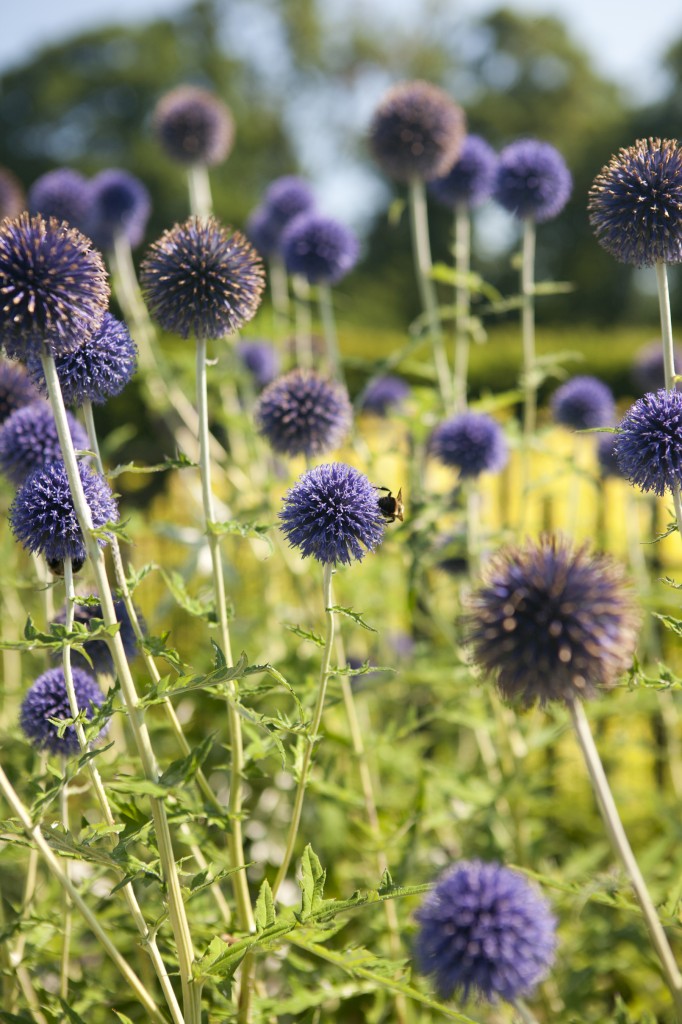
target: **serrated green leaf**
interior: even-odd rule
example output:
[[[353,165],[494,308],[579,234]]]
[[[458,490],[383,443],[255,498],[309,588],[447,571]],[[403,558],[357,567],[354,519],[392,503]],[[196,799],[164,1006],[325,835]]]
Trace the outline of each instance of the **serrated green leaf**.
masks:
[[[299,883],[302,894],[301,910],[298,916],[301,922],[308,920],[321,906],[324,902],[323,896],[326,873],[312,847],[309,843],[304,850],[301,862],[301,876]]]
[[[285,628],[295,635],[303,639],[308,640],[320,647],[324,647],[325,641],[323,637],[312,631],[305,630],[297,625],[286,624]]]
[[[189,594],[185,581],[181,574],[175,570],[168,572],[161,568],[162,576],[171,594],[178,605],[191,615],[198,618],[211,619],[215,618],[215,606],[212,599],[199,599]]]
[[[212,734],[205,737],[197,747],[193,748],[187,756],[172,762],[165,770],[159,779],[159,785],[170,789],[192,780],[207,758],[213,745],[214,739]]]
[[[273,527],[268,524],[262,524],[250,522],[246,523],[242,523],[236,520],[229,520],[222,522],[211,522],[207,523],[207,533],[217,536],[229,534],[239,536],[245,539],[256,539],[261,540],[267,543],[272,553],[273,545],[268,533]]]
[[[276,912],[271,888],[266,878],[260,888],[256,902],[254,914],[257,931],[261,932],[275,924],[276,917]]]
[[[197,463],[191,461],[187,456],[181,455],[178,459],[173,459],[166,457],[164,463],[146,466],[142,466],[132,462],[120,465],[111,470],[106,473],[107,479],[112,480],[124,473],[137,474],[152,474],[162,472],[173,469],[179,469],[191,467],[195,467]]]
[[[334,605],[326,610],[343,615],[351,619],[363,628],[374,633],[378,632],[377,630],[366,622],[359,613],[354,612],[352,608],[336,605]]]
[[[200,690],[210,691],[226,683],[239,679],[244,673],[248,664],[246,655],[243,651],[238,661],[234,666],[224,666],[206,674],[188,675],[182,675],[174,680],[165,677],[145,695],[140,701],[140,706],[148,706],[185,693]],[[226,695],[221,691],[220,696]]]

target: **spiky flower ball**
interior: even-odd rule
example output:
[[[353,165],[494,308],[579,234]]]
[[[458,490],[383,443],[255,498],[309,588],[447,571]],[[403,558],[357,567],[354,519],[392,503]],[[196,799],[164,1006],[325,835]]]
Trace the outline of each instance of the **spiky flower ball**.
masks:
[[[281,228],[269,210],[261,205],[253,210],[249,216],[245,226],[245,235],[262,257],[269,258],[278,252]]]
[[[385,375],[376,378],[369,383],[362,398],[362,409],[382,417],[386,416],[391,410],[400,407],[410,394],[410,387],[404,379],[394,375]]]
[[[67,405],[81,406],[86,400],[99,405],[120,393],[135,373],[137,368],[137,349],[125,324],[106,312],[99,328],[77,349],[72,352],[56,357],[55,363],[64,401]],[[27,365],[32,379],[41,393],[46,394],[47,388],[41,361],[37,358],[31,358]]]
[[[48,403],[39,400],[14,411],[0,428],[0,469],[15,486],[20,486],[34,470],[56,460],[62,460],[62,454],[53,413]],[[68,425],[75,449],[85,450],[89,448],[88,436],[84,428],[71,414],[67,413]]]
[[[110,168],[99,173],[89,183],[86,231],[98,248],[107,251],[113,250],[117,236],[122,236],[132,248],[140,244],[143,238],[151,211],[151,199],[148,189],[138,178],[124,170]]]
[[[397,181],[406,183],[414,179],[426,181],[446,175],[459,157],[466,133],[466,120],[463,109],[443,90],[425,81],[416,80],[398,83],[385,95],[375,112],[370,125],[369,140],[372,155],[385,173]]]
[[[75,727],[69,724],[60,737],[58,724],[50,720],[69,720],[73,718],[66,688],[63,668],[54,668],[41,675],[29,689],[21,705],[19,724],[26,737],[37,750],[47,750],[50,754],[67,756],[77,753],[80,749]],[[104,703],[104,696],[94,679],[86,672],[78,668],[72,668],[74,688],[78,710],[85,712],[86,719],[93,719],[96,709]],[[92,742],[98,742],[107,732],[106,724]]]
[[[71,654],[71,664],[90,672],[113,676],[115,672],[113,659],[107,641],[96,639],[85,642],[83,646],[92,664],[91,666],[84,656],[74,650]],[[130,661],[138,654],[137,636],[123,600],[114,600],[114,607],[116,618],[120,625],[119,633],[126,657]],[[102,605],[92,603],[82,604],[76,603],[73,609],[74,621],[89,627],[93,620],[103,620]],[[64,607],[53,621],[64,624],[66,618],[66,610]]]
[[[59,574],[65,558],[72,558],[74,568],[82,566],[86,557],[86,549],[70,490],[64,462],[55,461],[32,473],[18,492],[9,510],[10,526],[15,536],[27,550],[44,555],[50,567]],[[79,463],[79,472],[94,527],[98,528],[118,520],[118,508],[108,484],[104,478]],[[103,547],[105,540],[99,539],[98,543]]]
[[[263,206],[271,215],[275,223],[282,229],[292,220],[300,214],[306,212],[312,212],[315,205],[315,199],[311,187],[307,181],[295,175],[286,175],[272,181],[267,188],[263,197]]]
[[[280,369],[280,359],[279,354],[273,345],[267,342],[251,341],[245,341],[238,344],[236,348],[237,354],[244,366],[250,373],[257,388],[262,389],[278,376]]]
[[[519,700],[526,706],[555,700],[566,703],[595,695],[596,687],[611,687],[632,662],[639,620],[631,589],[620,566],[607,555],[591,553],[585,545],[574,550],[568,541],[545,535],[537,542],[528,542],[519,547],[511,546],[493,555],[487,564],[481,586],[471,596],[466,630],[476,664],[493,678],[504,699]]]
[[[508,448],[504,433],[500,425],[488,415],[466,412],[455,416],[443,422],[434,429],[430,439],[429,450],[444,465],[458,469],[462,478],[474,478],[485,472],[495,472],[503,468],[508,460]]]
[[[53,217],[60,222],[65,221],[72,226],[82,231],[86,231],[86,224],[89,201],[89,186],[86,178],[78,172],[68,167],[60,167],[41,175],[31,186],[28,193],[28,208],[31,214],[40,214],[46,219]]]
[[[372,551],[382,542],[385,522],[378,505],[378,491],[365,475],[349,465],[341,463],[330,463],[318,466],[304,473],[283,499],[283,507],[278,516],[281,522],[281,529],[292,547],[297,547],[303,557],[312,556],[322,564],[346,564],[363,559],[367,551]]]
[[[273,451],[291,456],[302,454],[308,456],[320,455],[338,447],[346,437],[352,423],[352,408],[346,389],[340,384],[326,380],[312,371],[297,369],[273,381],[262,391],[255,410],[255,417],[258,430],[267,440]]]
[[[615,400],[609,387],[597,378],[592,376],[577,376],[565,382],[554,392],[551,402],[552,413],[556,422],[575,430],[582,430],[611,425],[615,414]]]
[[[598,174],[590,190],[588,205],[590,222],[600,245],[619,261],[638,266],[650,266],[659,261],[671,264],[682,262],[682,152],[676,140],[650,138],[637,140],[631,147],[622,148]]]
[[[288,273],[301,275],[311,284],[323,283],[330,284],[338,283],[356,264],[359,252],[358,238],[353,231],[334,219],[313,213],[303,213],[292,220],[281,235],[281,249]]]
[[[447,174],[429,182],[429,191],[440,203],[453,210],[460,205],[471,207],[477,206],[492,195],[498,158],[494,149],[486,140],[477,135],[468,135],[465,139],[458,159]]]
[[[459,862],[442,874],[415,915],[420,926],[414,947],[415,958],[420,972],[432,976],[440,999],[449,999],[460,993],[465,1001],[471,993],[492,1003],[502,999],[510,1002],[530,994],[539,982],[546,977],[555,960],[556,946],[556,921],[549,904],[537,888],[519,873],[500,864],[474,860]]]
[[[0,361],[0,424],[4,423],[7,418],[16,410],[35,401],[39,398],[39,394],[24,367],[20,364]]]
[[[614,449],[622,474],[643,492],[652,491],[660,496],[682,485],[682,392],[661,389],[654,393],[645,395],[634,403],[620,422],[614,445]]]
[[[234,121],[230,110],[226,104],[213,94],[205,89],[189,85],[182,85],[166,93],[158,103],[153,114],[153,129],[162,147],[170,158],[184,165],[202,164],[213,167],[228,157],[234,141]]]
[[[0,220],[8,217],[13,218],[19,216],[25,208],[25,198],[22,185],[13,173],[4,167],[0,167]]]
[[[264,284],[264,272],[261,259],[243,234],[223,227],[216,219],[192,217],[167,231],[150,248],[141,266],[141,284],[150,312],[163,328],[186,338],[190,335],[205,339],[225,337],[235,332],[254,316],[260,302]]]
[[[0,224],[0,337],[8,356],[21,360],[39,349],[43,342],[53,355],[76,349],[101,323],[109,301],[109,286],[102,257],[92,246],[91,241],[77,230],[52,219],[47,222],[40,216],[31,217],[26,213],[16,220],[7,220]]]
[[[552,144],[533,139],[521,139],[510,144],[500,152],[496,172],[493,197],[502,207],[519,219],[530,218],[539,224],[557,216],[568,202],[572,189],[572,176],[561,154]]]
[[[642,394],[653,392],[665,387],[665,373],[663,349],[661,339],[656,339],[646,344],[636,352],[631,371],[631,379],[638,392]],[[675,344],[673,352],[673,360],[675,369],[678,374],[682,369],[682,348]],[[678,390],[682,387],[682,381],[677,381],[675,385]]]

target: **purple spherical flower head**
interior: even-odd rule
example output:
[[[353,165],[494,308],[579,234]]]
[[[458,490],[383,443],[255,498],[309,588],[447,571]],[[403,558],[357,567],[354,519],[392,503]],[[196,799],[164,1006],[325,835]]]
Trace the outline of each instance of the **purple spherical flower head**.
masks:
[[[590,222],[600,245],[619,261],[638,266],[650,266],[658,262],[682,263],[682,153],[676,140],[638,139],[633,146],[621,149],[598,174],[590,190],[588,205]]]
[[[572,176],[562,156],[557,149],[548,143],[533,139],[522,139],[508,145],[500,152],[495,178],[493,197],[500,205],[519,219],[530,218],[539,224],[557,216],[567,203],[572,191]]]
[[[399,83],[388,91],[375,112],[371,122],[369,139],[371,152],[379,165],[388,176],[404,184],[414,179],[427,181],[445,175],[459,157],[466,132],[466,120],[463,109],[443,90],[427,82],[418,80]]]
[[[279,354],[273,345],[267,342],[251,341],[242,341],[236,347],[237,354],[245,367],[252,376],[256,385],[260,390],[276,378],[280,370],[280,358]]]
[[[100,405],[120,393],[137,370],[137,349],[125,324],[106,312],[100,327],[75,351],[56,357],[55,363],[64,401],[67,405],[82,405],[86,400]],[[28,360],[28,370],[38,389],[45,395],[47,389],[41,361],[37,357]]]
[[[0,336],[8,356],[21,360],[38,351],[43,343],[53,355],[74,350],[99,326],[109,303],[109,286],[101,255],[93,249],[91,241],[77,230],[52,219],[46,223],[42,217],[24,214],[16,220],[6,220],[0,226]]]
[[[111,675],[115,674],[114,662],[106,640],[92,640],[84,643],[83,647],[92,664],[91,666],[86,658],[74,649],[71,654],[71,664],[90,672]],[[127,659],[132,660],[138,653],[137,639],[133,625],[123,600],[114,600],[114,607],[116,618],[120,625],[119,633]],[[73,608],[75,621],[88,627],[94,619],[103,620],[103,614],[100,604],[83,605],[76,603]],[[66,618],[66,609],[62,609],[53,621],[64,624]],[[138,619],[142,618],[137,611]]]
[[[652,491],[660,496],[682,485],[682,392],[661,389],[655,393],[647,394],[635,402],[620,422],[614,445],[615,454],[622,473],[628,480],[643,491]]]
[[[27,550],[44,555],[51,568],[58,573],[65,558],[71,558],[75,565],[82,566],[86,557],[86,549],[70,490],[64,462],[55,461],[32,473],[18,492],[10,508],[10,526],[15,536]],[[79,464],[79,472],[94,527],[118,520],[118,507],[105,478]],[[99,539],[98,543],[103,547],[105,540]]]
[[[71,724],[59,736],[59,727],[51,719],[65,720],[73,718],[66,688],[63,668],[54,668],[41,675],[29,689],[21,705],[19,724],[26,737],[36,749],[48,751],[53,754],[66,756],[77,753],[80,749],[75,727]],[[84,711],[86,718],[93,719],[96,709],[104,703],[104,696],[94,679],[86,671],[73,667],[72,672],[76,701],[79,711]],[[108,726],[106,723],[93,742],[97,742],[105,735]]]
[[[39,394],[23,366],[15,363],[0,361],[0,425],[4,422],[13,412],[22,407],[38,400]]]
[[[245,228],[245,235],[261,255],[265,258],[271,257],[278,251],[281,229],[271,212],[263,206],[258,206],[248,217]]]
[[[161,145],[169,157],[185,165],[201,164],[213,166],[221,162],[228,156],[234,141],[234,121],[230,110],[224,102],[207,90],[189,85],[182,85],[164,95],[157,104],[153,118],[154,131]]]
[[[25,208],[25,198],[23,188],[16,176],[6,168],[0,167],[0,219],[18,217]]]
[[[665,387],[664,359],[661,339],[645,344],[636,354],[631,371],[632,381],[638,391],[643,394],[656,391]],[[682,348],[674,345],[673,360],[677,373],[682,369]],[[678,389],[682,388],[682,382],[678,381],[674,386]]]
[[[281,248],[288,273],[302,275],[311,284],[323,283],[334,284],[343,278],[356,264],[359,252],[359,244],[355,233],[334,219],[313,213],[304,213],[291,220],[281,237]]]
[[[597,460],[602,477],[621,477],[623,476],[618,460],[615,448],[617,439],[617,435],[613,433],[605,433],[599,435],[597,442]]]
[[[279,226],[280,230],[301,213],[313,211],[315,203],[314,195],[310,186],[304,179],[293,175],[287,175],[274,180],[266,189],[263,199],[263,206],[271,215],[275,224]]]
[[[45,173],[33,182],[28,193],[28,208],[31,214],[40,214],[46,219],[53,217],[60,222],[65,221],[72,226],[82,231],[86,231],[86,222],[89,203],[89,187],[86,178],[78,172],[68,167],[61,167]]]
[[[458,469],[462,478],[474,478],[485,472],[494,472],[503,468],[508,460],[508,449],[503,430],[497,422],[487,415],[467,412],[455,416],[445,421],[435,428],[431,436],[429,447],[431,453],[443,464]]]
[[[258,429],[275,452],[292,456],[303,454],[307,456],[319,455],[338,447],[347,435],[352,421],[352,408],[346,389],[340,384],[326,380],[312,371],[296,369],[270,383],[261,394],[255,410],[255,418]]]
[[[371,412],[384,418],[391,409],[401,406],[410,393],[410,386],[401,378],[394,375],[386,375],[373,379],[365,390],[361,406],[362,410]]]
[[[151,198],[146,186],[137,178],[127,171],[112,168],[101,172],[91,179],[88,189],[87,233],[98,248],[106,251],[113,250],[117,236],[125,238],[131,247],[136,247],[143,239],[151,209]]]
[[[207,219],[192,217],[167,231],[150,248],[141,266],[141,284],[150,312],[163,328],[187,338],[190,334],[200,338],[219,338],[232,334],[256,314],[264,286],[263,262],[243,234],[224,227],[213,217]]]
[[[429,192],[441,203],[451,209],[455,209],[459,205],[473,207],[480,204],[492,194],[498,158],[496,152],[488,142],[478,135],[468,135],[464,141],[460,156],[447,174],[429,182]]]
[[[471,597],[466,629],[476,664],[493,678],[504,699],[519,700],[526,706],[555,700],[571,704],[576,698],[593,697],[597,686],[611,687],[632,662],[639,620],[632,594],[621,567],[606,555],[589,553],[586,545],[574,550],[567,541],[544,535],[538,543],[528,542],[523,546],[504,549],[489,559],[481,586]]]
[[[590,376],[577,376],[563,383],[553,394],[551,404],[554,420],[558,423],[576,430],[582,430],[611,425],[615,414],[615,400],[609,387],[597,378]]]
[[[377,489],[361,472],[343,463],[331,463],[318,466],[305,473],[284,497],[282,510],[278,514],[283,532],[292,547],[297,547],[303,557],[312,556],[323,564],[349,564],[354,560],[361,561],[367,551],[373,551],[383,540],[385,521],[379,508]]]
[[[34,470],[54,461],[63,459],[54,417],[49,403],[40,400],[16,410],[0,428],[0,469],[15,486],[20,486]],[[89,448],[88,436],[84,428],[71,414],[67,413],[68,426],[75,448],[85,450]]]
[[[554,962],[556,947],[556,920],[547,901],[536,887],[521,874],[502,865],[475,860],[459,862],[441,875],[415,915],[420,926],[413,948],[419,971],[433,977],[440,999],[448,999],[460,992],[465,1001],[472,992],[492,1003],[500,999],[512,1002],[518,997],[530,994],[537,984],[545,978]]]

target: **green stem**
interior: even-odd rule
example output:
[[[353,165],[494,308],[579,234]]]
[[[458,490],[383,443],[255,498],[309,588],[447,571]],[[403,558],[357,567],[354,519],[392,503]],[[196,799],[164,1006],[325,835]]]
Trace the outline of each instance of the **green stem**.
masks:
[[[282,257],[278,254],[273,254],[270,258],[268,269],[270,282],[270,291],[274,321],[275,334],[279,338],[286,337],[290,328],[290,317],[288,287],[286,268]]]
[[[468,205],[458,202],[455,211],[454,227],[455,243],[455,267],[457,274],[457,283],[455,289],[455,341],[454,364],[454,408],[456,412],[464,412],[467,406],[467,385],[469,354],[469,326],[471,297],[469,287],[466,280],[470,272],[471,238],[471,223]]]
[[[272,887],[272,893],[274,898],[287,874],[296,843],[306,789],[314,750],[316,743],[323,711],[327,685],[331,672],[331,657],[334,640],[335,623],[333,610],[332,587],[333,564],[325,563],[323,575],[323,597],[326,620],[326,635],[320,671],[318,693],[312,720],[304,738],[305,748],[301,765],[284,855]]]
[[[673,342],[672,323],[668,285],[666,264],[658,261],[655,266],[656,273],[663,351],[665,387],[671,392],[675,387],[674,346]],[[676,521],[679,535],[682,539],[682,503],[680,486],[677,482],[672,488],[672,492]]]
[[[301,275],[296,274],[292,278],[292,288],[294,296],[295,320],[295,346],[297,367],[303,369],[313,369],[312,322],[310,306],[310,287],[308,281]]]
[[[72,904],[66,889],[63,893],[64,906],[63,913],[63,924],[59,995],[62,1000],[67,1001],[69,989],[69,974],[71,943],[73,924]],[[62,756],[62,773],[63,783],[59,793],[60,819],[66,835],[69,831],[68,788],[66,774],[66,758]],[[70,879],[71,875],[70,871],[71,865],[70,860],[65,860],[64,869],[66,877]],[[70,655],[70,649],[65,646],[64,653],[65,658]]]
[[[319,308],[328,361],[331,373],[336,379],[345,384],[338,345],[333,306],[331,288],[327,283],[321,282],[317,287]]]
[[[204,163],[190,165],[188,169],[188,186],[190,201],[190,207],[192,215],[204,219],[208,218],[212,212],[212,199],[208,169]]]
[[[534,287],[536,233],[534,220],[528,217],[523,220],[521,278],[522,322],[523,371],[524,383],[524,439],[527,444],[535,429],[536,421],[537,387],[536,383],[535,322],[535,285]]]

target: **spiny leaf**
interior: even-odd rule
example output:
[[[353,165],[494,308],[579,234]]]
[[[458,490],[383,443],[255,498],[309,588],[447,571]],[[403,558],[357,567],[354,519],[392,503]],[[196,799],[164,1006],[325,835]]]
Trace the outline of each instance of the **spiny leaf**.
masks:
[[[336,605],[334,605],[326,610],[343,615],[351,619],[363,628],[374,633],[378,632],[377,630],[366,622],[359,613],[354,612],[352,608]]]
[[[301,909],[298,917],[301,922],[308,920],[325,902],[323,896],[326,873],[312,847],[309,843],[303,853],[301,863],[301,878],[299,883],[302,893]]]
[[[238,662],[233,666],[225,666],[215,669],[207,674],[183,675],[172,681],[165,677],[141,699],[140,704],[145,706],[161,702],[168,698],[198,690],[205,690],[209,691],[226,683],[240,678],[244,673],[248,664],[247,656],[243,651]]]
[[[268,533],[272,528],[270,524],[248,523],[242,523],[236,520],[229,520],[224,522],[211,522],[207,523],[207,533],[215,536],[226,535],[224,534],[236,535],[246,539],[254,539],[261,540],[267,543],[271,553],[273,550],[273,545]]]
[[[276,912],[271,888],[266,878],[260,888],[256,902],[254,915],[257,931],[262,932],[267,928],[275,924],[276,916]]]
[[[213,734],[208,734],[197,747],[193,748],[187,756],[173,762],[168,766],[159,779],[159,784],[170,789],[192,780],[208,756],[213,745],[214,739]]]
[[[215,616],[215,608],[213,600],[196,598],[189,594],[183,576],[177,571],[166,572],[163,568],[161,572],[164,580],[171,594],[178,605],[194,617],[212,620]]]
[[[303,639],[308,640],[320,647],[324,647],[325,641],[323,637],[312,631],[307,631],[296,625],[285,624],[285,628],[297,636]]]
[[[193,467],[198,464],[193,462],[186,456],[181,454],[179,458],[173,459],[166,457],[164,463],[146,466],[141,466],[131,462],[117,466],[106,474],[107,478],[111,480],[124,473],[139,474],[150,474],[167,471],[167,470]]]

